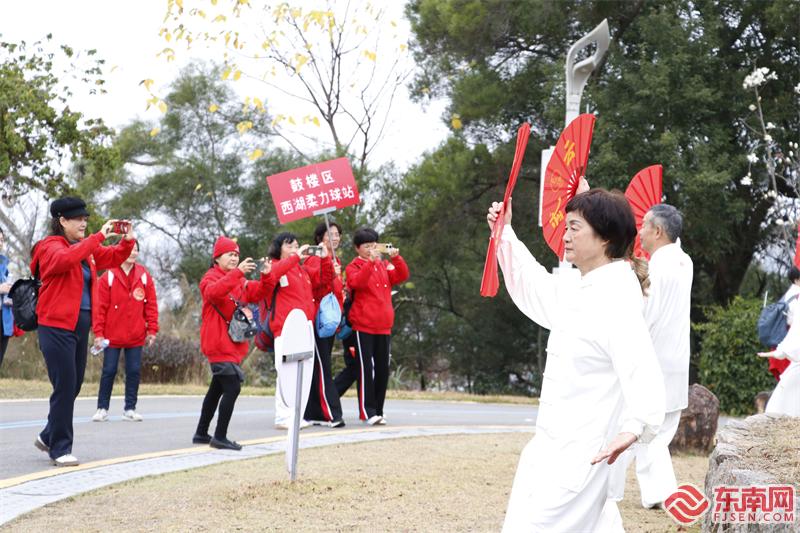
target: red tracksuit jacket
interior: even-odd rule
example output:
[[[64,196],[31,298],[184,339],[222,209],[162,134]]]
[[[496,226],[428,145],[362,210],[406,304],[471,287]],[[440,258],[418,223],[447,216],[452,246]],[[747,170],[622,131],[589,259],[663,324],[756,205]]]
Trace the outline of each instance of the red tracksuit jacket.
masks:
[[[87,260],[91,273],[91,293],[93,305],[97,300],[97,269],[107,269],[117,267],[129,257],[135,240],[121,240],[119,244],[112,246],[101,246],[105,238],[99,231],[72,245],[63,236],[49,236],[36,244],[30,266],[31,272],[35,275],[37,266],[39,270],[39,277],[42,283],[39,292],[37,308],[38,323],[44,326],[74,330],[78,320],[84,281],[81,261]]]
[[[307,265],[300,266],[300,259],[296,254],[286,259],[272,263],[272,268],[269,276],[267,296],[271,301],[273,291],[276,286],[280,286],[276,297],[274,317],[270,311],[270,329],[275,337],[280,336],[286,318],[291,310],[297,308],[303,310],[307,318],[313,322],[318,304],[313,294],[322,287],[330,286],[333,273],[332,263],[329,258],[326,262],[316,263],[329,266],[329,268],[319,268],[313,269]]]
[[[249,343],[245,341],[237,343],[233,342],[228,334],[228,325],[226,321],[231,319],[236,306],[232,298],[241,303],[255,303],[266,296],[268,276],[261,276],[260,281],[246,280],[241,270],[234,268],[226,273],[217,265],[213,265],[202,278],[199,285],[203,302],[201,330],[201,350],[211,363],[220,362],[231,362],[240,364],[248,351]],[[224,320],[211,304],[213,303],[226,318]]]
[[[346,268],[347,287],[350,291],[353,302],[348,315],[348,319],[354,330],[369,334],[382,335],[390,335],[394,319],[394,312],[391,295],[392,286],[407,280],[409,276],[409,268],[401,256],[397,255],[389,260],[369,261],[357,256]]]
[[[93,320],[92,329],[97,337],[108,339],[110,348],[122,348],[143,346],[147,335],[156,335],[158,331],[158,308],[154,281],[145,267],[135,263],[127,276],[121,268],[114,268],[104,273],[98,281],[97,292],[98,299],[93,306]]]

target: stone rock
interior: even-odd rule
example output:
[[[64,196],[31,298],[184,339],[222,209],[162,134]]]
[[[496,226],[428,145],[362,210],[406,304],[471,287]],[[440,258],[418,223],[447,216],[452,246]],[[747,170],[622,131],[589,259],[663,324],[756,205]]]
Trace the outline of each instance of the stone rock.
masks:
[[[754,401],[754,405],[757,413],[764,413],[766,405],[771,397],[771,391],[761,391],[755,396]]]
[[[715,443],[719,414],[719,400],[711,391],[699,384],[692,384],[689,389],[687,408],[682,411],[678,429],[669,447],[671,452],[675,451],[709,453]]]
[[[747,458],[747,453],[754,445],[753,440],[758,434],[763,434],[763,427],[782,417],[768,414],[759,414],[747,418],[741,421],[733,420],[720,430],[718,437],[718,443],[710,457],[708,470],[703,491],[711,503],[711,507],[701,520],[701,532],[706,533],[797,533],[796,524],[738,523],[713,523],[712,513],[715,505],[714,498],[714,488],[719,486],[740,487],[760,486],[778,483],[775,475],[762,469]],[[795,516],[800,515],[800,498],[795,498]],[[760,433],[753,430],[761,428]]]

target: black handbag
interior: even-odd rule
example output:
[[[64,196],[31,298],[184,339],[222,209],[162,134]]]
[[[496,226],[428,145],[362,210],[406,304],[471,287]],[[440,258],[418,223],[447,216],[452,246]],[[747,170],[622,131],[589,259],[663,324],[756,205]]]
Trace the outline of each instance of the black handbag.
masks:
[[[232,298],[229,298],[234,302],[236,306],[230,320],[226,319],[222,312],[211,302],[212,306],[228,325],[228,334],[232,341],[237,343],[245,341],[255,336],[257,332],[257,326],[254,320],[249,319],[243,311],[240,303]]]
[[[36,311],[39,290],[41,286],[41,282],[38,276],[39,270],[37,265],[35,276],[30,278],[16,280],[9,291],[8,296],[12,301],[12,311],[14,322],[17,326],[24,331],[33,331],[37,329],[38,325],[38,319]]]

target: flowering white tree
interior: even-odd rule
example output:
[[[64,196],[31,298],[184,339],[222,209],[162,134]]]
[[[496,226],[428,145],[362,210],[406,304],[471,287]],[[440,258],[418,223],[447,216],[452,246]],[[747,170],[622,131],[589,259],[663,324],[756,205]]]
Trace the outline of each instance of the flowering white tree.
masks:
[[[761,225],[767,232],[768,236],[762,247],[760,255],[762,259],[770,259],[785,267],[791,266],[795,243],[798,220],[800,192],[800,168],[796,154],[798,143],[793,141],[785,141],[789,149],[785,151],[776,138],[784,139],[790,136],[787,132],[778,130],[774,123],[766,119],[761,97],[760,90],[764,85],[779,78],[776,73],[765,67],[761,67],[746,76],[743,82],[743,89],[753,92],[754,102],[748,108],[753,114],[749,121],[744,119],[742,123],[749,133],[748,173],[739,181],[742,186],[752,187],[766,199],[772,199],[773,203]],[[800,84],[794,88],[795,94],[800,95]],[[763,179],[753,179],[754,173]]]

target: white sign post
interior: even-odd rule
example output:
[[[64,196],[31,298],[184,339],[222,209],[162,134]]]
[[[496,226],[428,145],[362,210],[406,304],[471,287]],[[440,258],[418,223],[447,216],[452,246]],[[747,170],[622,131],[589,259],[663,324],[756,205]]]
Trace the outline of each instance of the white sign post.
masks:
[[[288,429],[286,463],[291,482],[296,479],[300,423],[305,409],[313,375],[313,360],[315,345],[312,322],[308,320],[303,311],[299,309],[292,309],[284,323],[280,338],[276,338],[275,348],[276,366],[278,370],[278,388],[283,400],[293,411],[292,421]]]
[[[599,65],[609,46],[610,36],[607,19],[604,19],[599,25],[572,45],[568,51],[565,65],[566,85],[566,102],[565,127],[580,114],[580,104],[582,93],[589,78],[594,69]],[[542,150],[540,182],[539,207],[539,212],[541,215],[543,197],[545,170],[550,159],[556,147],[552,146],[546,149]],[[590,56],[580,61],[576,61],[578,54],[594,43],[596,46],[595,52]],[[560,265],[564,270],[570,268],[570,263],[561,260]],[[538,221],[540,228],[542,225],[540,215]]]

